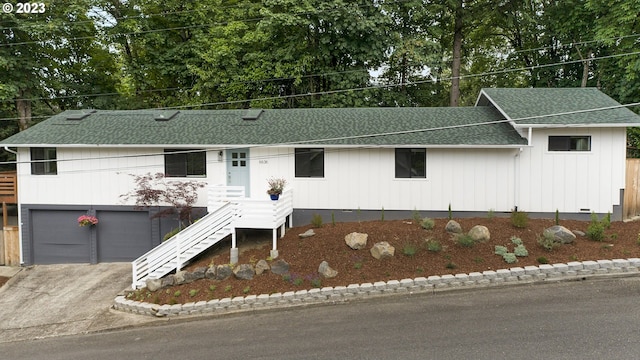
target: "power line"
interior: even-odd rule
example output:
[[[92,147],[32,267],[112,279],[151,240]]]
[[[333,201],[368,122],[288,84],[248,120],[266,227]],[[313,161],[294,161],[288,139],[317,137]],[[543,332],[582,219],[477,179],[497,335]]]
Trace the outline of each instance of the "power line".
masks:
[[[179,150],[168,153],[164,152],[153,153],[105,156],[78,158],[56,159],[55,162],[88,161],[116,159],[120,159],[163,156],[167,154],[183,153],[214,152],[246,148],[250,149],[274,147],[289,147],[297,145],[314,145],[312,144],[325,145],[328,143],[337,141],[389,136],[402,135],[414,133],[447,130],[514,122],[515,123],[543,118],[588,113],[593,112],[610,110],[635,106],[639,106],[640,102],[624,104],[591,109],[579,110],[549,114],[491,121],[469,124],[451,125],[387,132],[328,138],[314,139],[292,142],[286,142],[271,144],[250,145],[239,147],[229,147]],[[27,161],[16,161],[0,162],[0,165],[25,164],[49,162],[53,160],[29,160]],[[289,156],[292,154],[276,154],[247,158],[251,160],[267,159],[284,156]],[[355,149],[376,148],[381,147],[374,145],[358,145]],[[157,144],[167,148],[175,147],[175,144]],[[335,149],[341,150],[341,146],[347,146],[337,144]],[[163,164],[157,165],[146,165],[143,167],[156,167]],[[89,170],[78,170],[81,171],[99,171],[95,169]],[[123,167],[126,168],[138,168],[138,165],[131,167]],[[349,149],[354,149],[352,146],[348,146]]]

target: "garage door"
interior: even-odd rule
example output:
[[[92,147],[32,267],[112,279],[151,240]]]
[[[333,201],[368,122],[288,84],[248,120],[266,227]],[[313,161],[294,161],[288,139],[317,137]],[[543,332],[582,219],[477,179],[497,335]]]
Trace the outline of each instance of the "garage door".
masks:
[[[147,212],[121,211],[98,211],[96,214],[100,223],[96,226],[97,232],[98,254],[98,262],[111,262],[132,261],[152,248],[151,223]]]
[[[33,250],[34,264],[78,263],[86,263],[90,262],[90,228],[79,227],[77,223],[77,217],[85,213],[84,212],[74,211],[31,210]]]

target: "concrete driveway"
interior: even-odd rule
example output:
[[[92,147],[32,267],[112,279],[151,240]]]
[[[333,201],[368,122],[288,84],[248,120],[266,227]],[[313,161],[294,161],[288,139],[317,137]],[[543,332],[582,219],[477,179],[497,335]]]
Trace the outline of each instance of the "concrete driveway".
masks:
[[[27,340],[46,337],[75,334],[136,325],[153,321],[147,317],[124,313],[110,309],[114,298],[131,285],[131,263],[104,263],[95,265],[82,264],[42,265],[21,268],[0,290],[0,342]]]

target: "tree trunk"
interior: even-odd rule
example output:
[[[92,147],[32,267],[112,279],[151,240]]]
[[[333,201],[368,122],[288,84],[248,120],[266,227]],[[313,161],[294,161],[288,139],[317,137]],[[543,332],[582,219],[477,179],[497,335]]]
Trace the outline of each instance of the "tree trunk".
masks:
[[[452,72],[450,99],[450,107],[456,107],[459,105],[460,95],[460,81],[461,59],[461,55],[463,35],[462,33],[463,27],[462,10],[463,12],[463,0],[459,0],[459,1],[455,10],[454,31],[453,51]]]
[[[29,98],[30,94],[28,90],[19,90],[19,98],[16,99],[16,108],[19,116],[18,123],[19,127],[19,131],[26,130],[30,125],[32,120],[31,111],[31,101]]]

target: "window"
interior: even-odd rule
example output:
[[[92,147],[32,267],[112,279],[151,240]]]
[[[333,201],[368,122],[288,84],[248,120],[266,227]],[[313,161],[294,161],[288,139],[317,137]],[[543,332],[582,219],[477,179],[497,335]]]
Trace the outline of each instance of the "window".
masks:
[[[206,153],[203,151],[197,151],[184,149],[180,150],[174,149],[165,149],[165,176],[170,177],[195,177],[206,176]]]
[[[591,151],[591,136],[549,136],[548,149],[550,151]]]
[[[303,149],[295,149],[295,177],[324,177],[324,149],[320,148],[307,148]]]
[[[426,178],[426,149],[395,149],[395,178]]]
[[[34,175],[57,175],[56,148],[31,148],[31,173]]]

